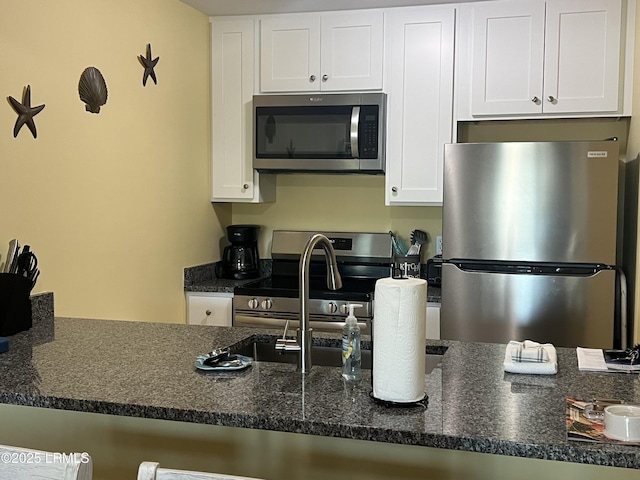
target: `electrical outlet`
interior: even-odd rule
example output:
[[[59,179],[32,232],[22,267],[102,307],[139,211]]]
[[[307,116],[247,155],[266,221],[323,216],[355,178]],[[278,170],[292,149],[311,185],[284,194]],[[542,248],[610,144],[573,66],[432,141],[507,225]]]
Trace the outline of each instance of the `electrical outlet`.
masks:
[[[435,254],[437,255],[441,255],[442,253],[442,236],[436,236],[435,249]]]

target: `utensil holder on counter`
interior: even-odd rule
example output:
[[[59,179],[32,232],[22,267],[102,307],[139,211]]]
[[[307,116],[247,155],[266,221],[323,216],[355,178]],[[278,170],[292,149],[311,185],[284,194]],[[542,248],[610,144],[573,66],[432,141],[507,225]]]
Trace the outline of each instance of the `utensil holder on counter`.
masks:
[[[30,294],[33,285],[32,281],[22,275],[10,273],[0,273],[0,336],[9,336],[31,328],[32,324],[32,314]]]
[[[393,267],[392,278],[421,278],[421,273],[420,254],[414,255],[393,255]]]

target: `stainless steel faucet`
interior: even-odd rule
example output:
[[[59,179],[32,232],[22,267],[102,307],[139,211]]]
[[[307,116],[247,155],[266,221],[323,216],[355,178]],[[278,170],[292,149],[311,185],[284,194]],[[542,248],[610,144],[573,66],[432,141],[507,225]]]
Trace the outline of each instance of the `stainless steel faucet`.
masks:
[[[276,349],[286,351],[298,351],[298,371],[309,373],[312,365],[311,358],[312,334],[313,330],[309,325],[309,266],[314,248],[319,244],[323,248],[327,267],[327,287],[332,290],[336,290],[342,288],[342,281],[338,270],[335,252],[330,241],[324,234],[314,234],[308,241],[300,258],[299,269],[300,327],[297,331],[297,341],[287,340],[283,337],[276,342]]]

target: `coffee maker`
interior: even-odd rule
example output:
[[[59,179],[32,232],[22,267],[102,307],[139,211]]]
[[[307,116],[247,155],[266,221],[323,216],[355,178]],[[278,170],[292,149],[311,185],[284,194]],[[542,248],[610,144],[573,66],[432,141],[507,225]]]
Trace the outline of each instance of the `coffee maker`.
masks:
[[[231,225],[227,227],[227,237],[231,245],[226,246],[223,251],[222,259],[216,266],[216,276],[220,278],[241,280],[246,279],[257,278],[259,274],[258,235],[260,228],[258,225]]]

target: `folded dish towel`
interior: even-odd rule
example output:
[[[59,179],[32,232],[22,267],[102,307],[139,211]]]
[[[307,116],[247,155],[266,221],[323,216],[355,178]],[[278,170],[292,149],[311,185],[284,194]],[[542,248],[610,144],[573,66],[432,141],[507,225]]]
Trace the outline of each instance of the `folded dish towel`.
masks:
[[[522,342],[512,341],[508,343],[505,351],[504,370],[510,373],[535,374],[557,374],[557,356],[555,348],[552,344],[541,344],[528,340]]]
[[[550,359],[545,347],[534,341],[526,340],[523,342],[510,341],[510,345],[512,345],[511,352],[511,359],[515,362],[526,362],[539,363],[546,362]]]

